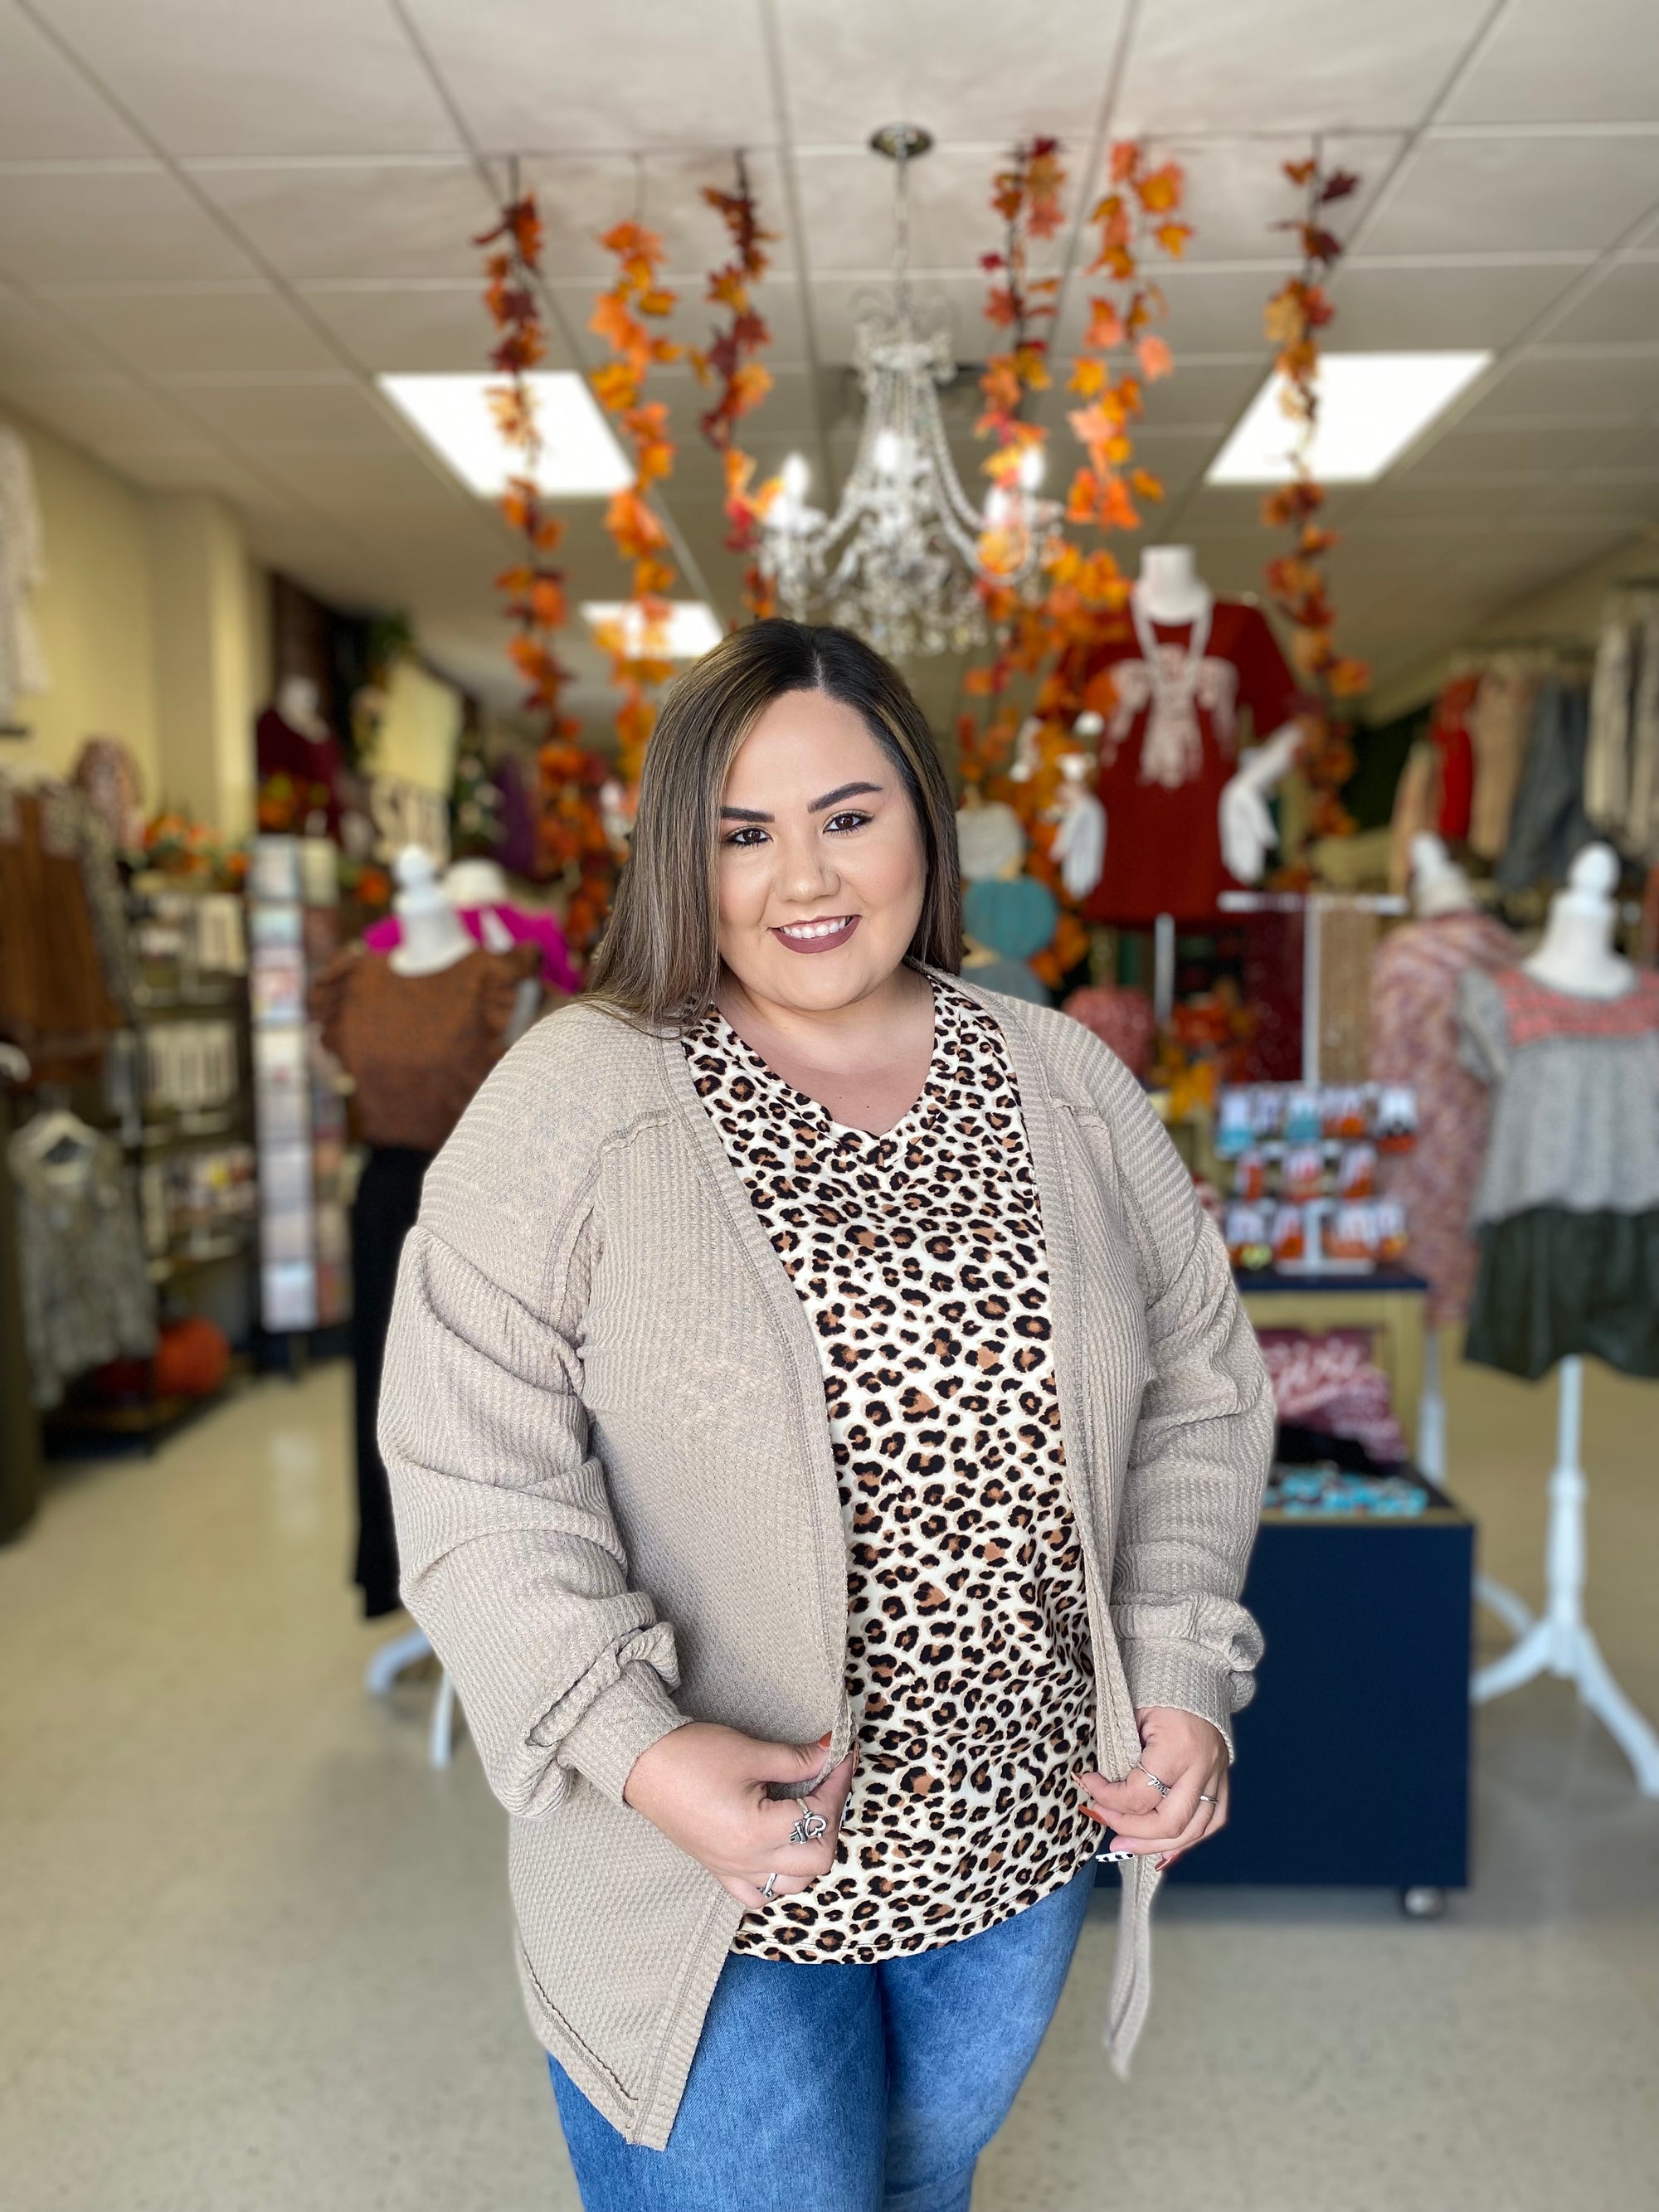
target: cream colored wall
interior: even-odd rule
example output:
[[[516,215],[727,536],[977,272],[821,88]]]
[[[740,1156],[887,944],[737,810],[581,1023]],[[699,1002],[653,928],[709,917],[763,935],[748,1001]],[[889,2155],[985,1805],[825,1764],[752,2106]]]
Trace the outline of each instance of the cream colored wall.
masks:
[[[457,745],[465,717],[462,695],[451,684],[412,659],[398,660],[388,685],[388,704],[370,766],[371,773],[394,778],[447,797],[451,788]]]
[[[210,494],[152,495],[147,512],[162,800],[236,838],[252,828],[255,776],[252,720],[256,701],[254,600],[241,525],[230,507]]]
[[[53,682],[49,692],[20,701],[16,718],[33,729],[29,741],[0,741],[0,761],[67,773],[88,735],[124,738],[141,766],[149,798],[155,795],[160,769],[145,495],[87,455],[21,416],[0,410],[0,419],[20,433],[31,457],[43,520],[47,576],[31,601]]]

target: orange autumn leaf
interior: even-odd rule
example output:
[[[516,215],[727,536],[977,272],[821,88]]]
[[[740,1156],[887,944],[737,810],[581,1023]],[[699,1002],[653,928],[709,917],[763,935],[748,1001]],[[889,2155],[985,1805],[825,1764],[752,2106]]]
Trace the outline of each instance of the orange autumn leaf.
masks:
[[[1108,373],[1103,362],[1087,356],[1078,358],[1068,380],[1068,389],[1084,398],[1093,398],[1103,389],[1108,380]]]
[[[1143,209],[1151,214],[1171,212],[1181,205],[1184,189],[1184,175],[1179,166],[1172,162],[1138,178],[1134,186]]]
[[[1136,358],[1143,374],[1150,382],[1173,374],[1174,366],[1172,353],[1166,341],[1160,336],[1148,335],[1140,338],[1136,348]]]
[[[1114,304],[1109,299],[1096,297],[1090,300],[1091,318],[1085,332],[1083,344],[1095,351],[1109,351],[1122,343],[1126,335],[1124,323]]]

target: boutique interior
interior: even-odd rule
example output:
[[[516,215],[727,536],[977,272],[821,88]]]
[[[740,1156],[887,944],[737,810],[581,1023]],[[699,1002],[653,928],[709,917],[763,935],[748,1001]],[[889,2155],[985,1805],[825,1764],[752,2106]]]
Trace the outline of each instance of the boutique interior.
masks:
[[[1538,2212],[1659,2203],[1659,46],[1644,0],[1130,0],[684,1],[0,0],[0,2199],[15,2212],[573,2208],[580,2202],[514,1983],[502,1830],[449,1677],[404,1611],[375,1408],[398,1260],[428,1164],[501,1054],[580,990],[627,847],[654,708],[673,672],[757,614],[843,623],[899,663],[958,794],[967,974],[1085,1024],[1146,1085],[1223,1234],[1273,1382],[1279,1436],[1246,1593],[1267,1644],[1225,1833],[1175,1868],[1158,1908],[1157,2001],[1127,2082],[1102,2046],[1116,1877],[1104,1873],[1055,2023],[974,2189],[976,2212],[1158,2203],[1168,2212]]]

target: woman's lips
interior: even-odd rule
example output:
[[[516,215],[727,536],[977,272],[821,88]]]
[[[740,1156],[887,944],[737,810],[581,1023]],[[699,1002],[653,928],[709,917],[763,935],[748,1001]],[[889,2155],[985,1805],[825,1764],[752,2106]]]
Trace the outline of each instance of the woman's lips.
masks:
[[[795,952],[814,954],[836,949],[848,942],[857,927],[859,915],[836,917],[822,917],[806,924],[773,927],[771,933],[776,940]]]

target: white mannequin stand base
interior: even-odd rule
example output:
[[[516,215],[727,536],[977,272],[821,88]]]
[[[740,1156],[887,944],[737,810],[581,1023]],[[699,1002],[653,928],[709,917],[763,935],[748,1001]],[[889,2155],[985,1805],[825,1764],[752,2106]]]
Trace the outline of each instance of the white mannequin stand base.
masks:
[[[409,1668],[432,1654],[432,1646],[424,1632],[416,1628],[390,1639],[374,1652],[365,1671],[364,1687],[368,1695],[384,1698],[390,1694],[398,1677]],[[434,1768],[445,1768],[453,1761],[456,1694],[453,1680],[445,1669],[434,1700],[428,1732],[428,1764]]]
[[[1583,1362],[1575,1355],[1560,1362],[1556,1463],[1549,1482],[1550,1512],[1546,1559],[1547,1608],[1537,1619],[1501,1584],[1492,1587],[1503,1601],[1492,1606],[1501,1617],[1524,1620],[1517,1643],[1503,1658],[1475,1671],[1470,1689],[1474,1703],[1482,1705],[1545,1674],[1574,1682],[1583,1704],[1602,1723],[1631,1763],[1639,1791],[1645,1796],[1659,1799],[1659,1735],[1614,1680],[1583,1613],[1585,1547],[1584,1528],[1588,1484],[1580,1460]]]

